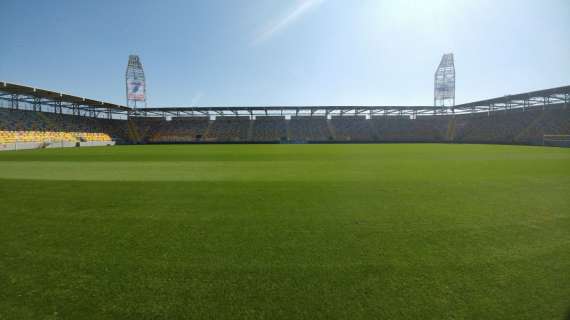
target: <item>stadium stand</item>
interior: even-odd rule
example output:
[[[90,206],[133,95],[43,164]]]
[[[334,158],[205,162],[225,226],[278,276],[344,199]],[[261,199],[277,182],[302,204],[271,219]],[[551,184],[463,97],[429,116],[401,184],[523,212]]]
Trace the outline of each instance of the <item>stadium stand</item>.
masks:
[[[379,141],[396,142],[429,142],[444,141],[445,133],[447,129],[449,121],[448,117],[438,116],[429,116],[419,117],[413,120],[409,118],[395,116],[393,117],[372,117],[371,121],[375,130]]]
[[[111,137],[105,133],[74,132],[64,132],[42,131],[0,131],[0,143],[30,142],[59,142],[57,141],[73,142],[84,141],[82,142],[112,141]]]
[[[542,144],[544,135],[568,134],[570,131],[570,111],[561,105],[557,106],[550,106],[546,111],[539,107],[524,111],[517,109],[517,110],[494,112],[489,114],[481,114],[463,115],[457,118],[457,137],[454,141],[460,142],[483,143],[522,144],[538,145]]]
[[[252,123],[249,117],[218,117],[212,124],[205,134],[205,141],[216,142],[240,142],[251,141],[248,137]]]
[[[515,142],[526,144],[541,144],[544,135],[566,135],[570,134],[570,108],[564,108],[562,104],[558,106],[549,108],[548,111],[544,110],[539,111],[540,114],[535,115],[533,121],[515,137]]]
[[[295,142],[328,141],[332,140],[332,135],[329,128],[325,117],[291,117],[291,120],[289,122],[289,140]]]
[[[7,83],[0,83],[0,150],[7,150],[6,145],[20,143],[53,144],[60,141],[62,146],[71,146],[98,142],[143,143],[292,143],[409,142],[492,143],[563,146],[570,144],[570,86],[537,91],[468,103],[445,109],[430,106],[390,107],[275,107],[152,108],[133,109],[123,106]]]
[[[373,127],[373,123],[362,116],[358,116],[354,117],[332,117],[330,124],[334,131],[334,138],[338,141],[372,141],[377,140],[377,135]]]
[[[279,116],[259,116],[252,120],[248,117],[220,117],[212,121],[207,117],[176,117],[171,119],[135,117],[127,121],[75,116],[62,114],[4,109],[0,108],[0,143],[65,141],[70,142],[107,141],[115,140],[136,143],[183,143],[206,142],[370,142],[444,142],[522,144],[541,145],[545,136],[562,136],[570,134],[570,110],[562,104],[543,108],[539,107],[470,114],[421,116],[414,119],[402,116],[374,116],[368,119],[362,116],[335,116],[328,120],[323,116],[309,116],[293,117],[289,120]]]
[[[158,132],[160,132],[160,128],[163,121],[163,119],[159,118],[132,117],[131,117],[126,123],[126,127],[128,132],[129,141],[134,144],[147,143],[149,142],[151,136],[153,136]]]
[[[177,118],[174,118],[170,121],[162,120],[154,126],[155,130],[149,138],[149,143],[177,143],[198,142],[203,139],[210,122],[208,117],[197,117],[193,118],[189,117],[181,117]]]
[[[287,126],[285,118],[277,116],[275,117],[257,117],[253,122],[252,136],[254,142],[272,142],[287,141]]]
[[[117,139],[124,139],[122,122],[118,120],[110,120],[49,113],[4,109],[0,109],[0,144],[23,142],[38,142],[42,143],[61,142],[107,142]]]

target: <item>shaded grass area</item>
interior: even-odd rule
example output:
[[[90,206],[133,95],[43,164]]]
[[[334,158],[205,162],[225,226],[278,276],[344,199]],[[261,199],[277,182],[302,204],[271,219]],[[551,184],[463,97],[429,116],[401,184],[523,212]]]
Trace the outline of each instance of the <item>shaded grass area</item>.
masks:
[[[570,303],[570,151],[565,149],[498,146],[394,145],[254,146],[151,146],[0,153],[0,303],[0,319],[39,319],[274,318],[507,319],[564,319]],[[112,176],[101,171],[111,165],[130,164]],[[45,163],[49,171],[38,180],[37,163]],[[81,169],[70,175],[67,166],[77,166]],[[169,173],[169,163],[177,167]],[[165,179],[157,179],[163,169]]]

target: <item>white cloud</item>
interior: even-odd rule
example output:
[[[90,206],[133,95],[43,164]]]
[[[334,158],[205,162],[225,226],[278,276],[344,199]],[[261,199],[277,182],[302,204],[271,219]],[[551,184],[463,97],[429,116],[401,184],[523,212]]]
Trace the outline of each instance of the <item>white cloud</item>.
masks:
[[[298,0],[298,4],[286,15],[280,19],[271,23],[260,33],[256,37],[253,42],[254,45],[267,40],[285,29],[304,15],[312,9],[317,7],[322,4],[326,0]]]

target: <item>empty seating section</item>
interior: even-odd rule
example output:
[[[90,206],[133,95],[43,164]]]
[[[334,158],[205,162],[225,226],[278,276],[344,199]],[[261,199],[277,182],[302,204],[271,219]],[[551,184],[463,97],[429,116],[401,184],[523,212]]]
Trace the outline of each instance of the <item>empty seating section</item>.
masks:
[[[291,120],[289,122],[289,141],[328,141],[332,139],[330,131],[328,127],[326,118],[322,117],[291,117]]]
[[[122,126],[126,127],[129,141],[133,143],[141,143],[147,141],[149,141],[151,136],[160,129],[162,122],[163,118],[132,117]]]
[[[284,117],[256,117],[255,121],[253,121],[253,129],[252,134],[253,141],[258,142],[268,142],[287,141],[287,128],[286,121]]]
[[[457,120],[457,140],[468,142],[477,142],[494,141],[500,143],[513,143],[518,134],[532,123],[534,117],[539,115],[535,112],[531,111],[526,112],[511,112],[511,114],[494,114],[490,116],[485,114],[465,116]]]
[[[375,140],[376,135],[373,127],[370,122],[363,116],[358,116],[356,117],[332,117],[331,123],[334,129],[334,136],[336,140],[341,141],[370,141]]]
[[[536,116],[530,125],[517,135],[516,139],[516,143],[535,144],[541,143],[541,138],[545,135],[570,135],[570,108],[559,108],[547,111],[541,111],[541,114]]]
[[[399,116],[372,116],[369,120],[362,116],[334,116],[329,120],[323,116],[294,116],[289,119],[281,116],[258,116],[252,120],[248,117],[218,117],[212,120],[208,117],[176,117],[168,121],[163,118],[132,118],[128,121],[122,120],[112,120],[28,111],[19,111],[0,108],[0,143],[28,142],[75,141],[107,141],[119,139],[139,143],[241,142],[416,142],[441,142],[542,144],[544,135],[570,135],[570,108],[561,104],[545,107],[537,107],[487,113],[452,115],[419,116],[415,119]]]
[[[31,142],[57,142],[61,141],[70,142],[76,142],[80,141],[84,142],[103,141],[112,141],[112,138],[108,134],[104,133],[71,132],[34,131],[0,131],[0,143]]]
[[[419,117],[413,120],[409,118],[393,116],[395,117],[372,117],[371,121],[379,141],[410,142],[428,142],[443,141],[446,133],[449,119],[439,118],[438,116],[428,117]]]
[[[524,111],[520,110],[516,110],[505,112],[496,112],[489,115],[485,114],[481,114],[465,115],[458,118],[457,123],[457,141],[466,142],[482,142],[528,144],[541,144],[544,134],[570,134],[570,110],[562,107],[551,107],[546,110],[538,108]]]
[[[156,129],[149,138],[149,142],[156,143],[160,143],[169,142],[173,143],[178,142],[182,143],[185,142],[193,142],[202,141],[210,122],[208,117],[197,117],[193,118],[187,117],[181,117],[179,118],[174,118],[170,121],[162,121],[156,125]]]
[[[214,142],[219,141],[231,142],[248,141],[248,132],[251,124],[251,120],[247,117],[218,117],[212,124],[208,130],[205,135],[205,140]]]
[[[54,142],[58,141],[75,142],[110,141],[114,138],[122,138],[122,125],[120,120],[110,120],[49,113],[4,109],[0,109],[0,143],[31,142]]]
[[[156,119],[143,120],[146,131],[150,132],[147,142],[269,142],[450,142],[542,144],[543,134],[570,134],[570,110],[561,106],[550,106],[543,111],[541,107],[524,110],[520,109],[488,113],[453,115],[419,116],[415,119],[401,116],[374,116],[367,120],[364,116],[334,116],[329,120],[322,116],[293,116],[289,121],[280,116],[257,116],[253,121],[248,117],[219,117],[211,121],[207,117],[175,118],[171,121]]]

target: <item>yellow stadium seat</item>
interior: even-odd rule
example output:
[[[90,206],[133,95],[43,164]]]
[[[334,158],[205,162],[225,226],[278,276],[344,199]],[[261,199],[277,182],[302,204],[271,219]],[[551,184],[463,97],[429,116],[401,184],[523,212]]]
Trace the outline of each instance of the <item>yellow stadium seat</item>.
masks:
[[[0,131],[0,144],[20,142],[61,142],[94,141],[112,141],[112,138],[108,134],[104,133],[74,132],[63,132],[41,131]]]

